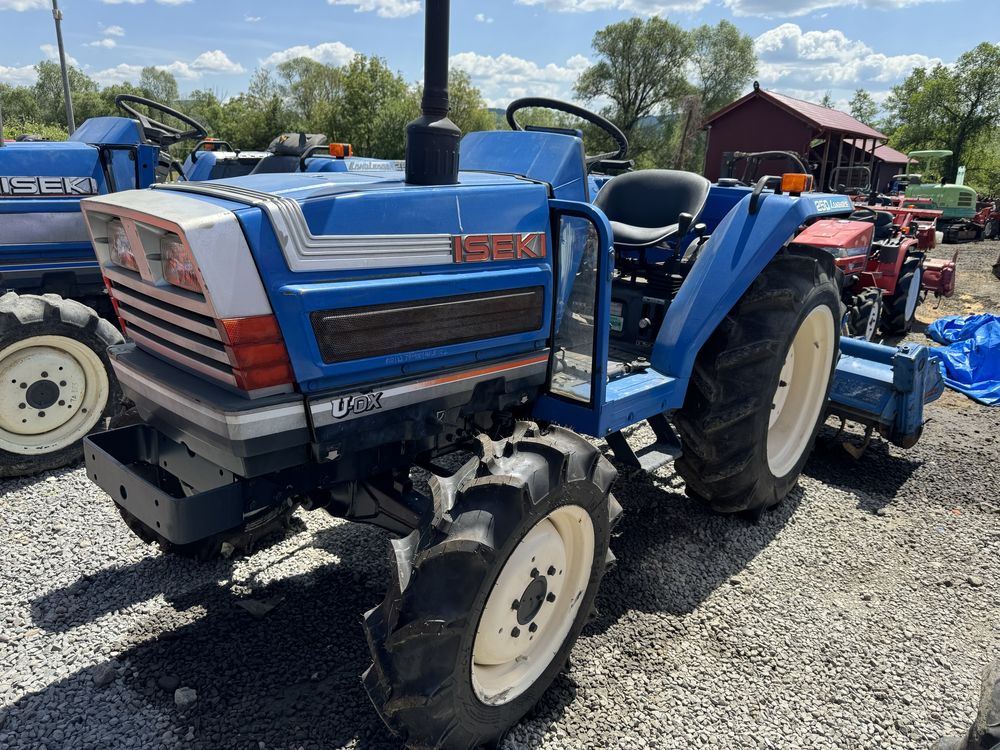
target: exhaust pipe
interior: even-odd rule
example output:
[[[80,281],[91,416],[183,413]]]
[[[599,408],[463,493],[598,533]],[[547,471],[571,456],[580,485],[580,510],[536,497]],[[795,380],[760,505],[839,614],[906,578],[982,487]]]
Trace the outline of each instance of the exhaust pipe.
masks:
[[[425,0],[425,30],[424,83],[420,117],[410,122],[406,128],[405,179],[407,183],[421,185],[449,185],[458,183],[460,129],[447,117],[449,109],[448,73],[450,0]]]

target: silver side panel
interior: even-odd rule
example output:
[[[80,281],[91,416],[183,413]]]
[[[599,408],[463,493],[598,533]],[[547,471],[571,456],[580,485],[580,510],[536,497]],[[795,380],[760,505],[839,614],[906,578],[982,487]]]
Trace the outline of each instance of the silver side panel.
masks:
[[[449,263],[453,261],[451,234],[377,235],[312,235],[299,203],[291,199],[231,185],[201,183],[193,184],[183,183],[172,185],[159,185],[156,192],[162,195],[162,191],[184,191],[234,201],[260,208],[268,216],[289,267],[292,271],[357,269],[362,268],[396,268]]]
[[[48,243],[90,243],[82,213],[76,212],[67,212],[17,213],[0,215],[0,245],[22,245]]]

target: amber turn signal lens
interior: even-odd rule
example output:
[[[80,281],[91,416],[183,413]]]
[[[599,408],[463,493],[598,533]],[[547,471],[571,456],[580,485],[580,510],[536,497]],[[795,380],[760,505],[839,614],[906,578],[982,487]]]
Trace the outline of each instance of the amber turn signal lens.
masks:
[[[342,159],[348,157],[353,156],[352,144],[340,143],[329,144],[329,152],[331,156]]]
[[[796,173],[783,174],[781,181],[781,191],[789,193],[799,193],[806,192],[813,189],[814,180],[812,175]]]

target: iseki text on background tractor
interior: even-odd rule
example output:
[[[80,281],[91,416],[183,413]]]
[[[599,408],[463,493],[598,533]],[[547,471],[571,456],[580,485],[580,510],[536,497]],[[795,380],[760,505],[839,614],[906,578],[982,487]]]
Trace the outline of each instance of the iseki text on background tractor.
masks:
[[[863,421],[900,446],[912,445],[921,432],[923,404],[941,393],[941,377],[922,346],[888,347],[840,337],[841,295],[832,254],[794,239],[816,220],[848,217],[854,208],[847,197],[712,186],[698,175],[662,170],[628,172],[608,180],[593,198],[580,133],[538,129],[461,134],[448,119],[448,1],[428,0],[422,116],[408,125],[405,169],[259,175],[216,182],[175,184],[84,200],[87,225],[129,343],[110,349],[115,372],[143,422],[86,438],[87,474],[109,493],[134,532],[176,553],[202,556],[253,538],[300,505],[379,526],[392,532],[388,594],[363,617],[372,659],[363,683],[387,726],[414,747],[470,748],[494,742],[535,704],[561,669],[589,614],[610,555],[608,539],[621,511],[611,492],[617,472],[592,438],[604,438],[624,465],[652,470],[674,457],[689,494],[717,511],[759,513],[781,501],[795,483],[828,412]],[[621,431],[646,420],[658,441],[635,451]],[[587,114],[616,140],[623,158],[628,143],[610,121]],[[430,472],[429,490],[421,492],[409,473],[417,466]]]

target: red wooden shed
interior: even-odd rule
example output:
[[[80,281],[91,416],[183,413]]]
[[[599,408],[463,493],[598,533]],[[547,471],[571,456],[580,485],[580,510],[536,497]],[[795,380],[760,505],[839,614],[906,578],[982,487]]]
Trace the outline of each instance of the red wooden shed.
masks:
[[[888,139],[885,135],[843,112],[774,92],[762,90],[755,81],[753,91],[706,118],[702,125],[708,132],[704,173],[712,182],[726,175],[726,166],[734,152],[793,151],[808,165],[816,178],[818,189],[835,191],[840,184],[852,184],[853,176],[865,167],[872,169],[876,156],[873,152]]]

